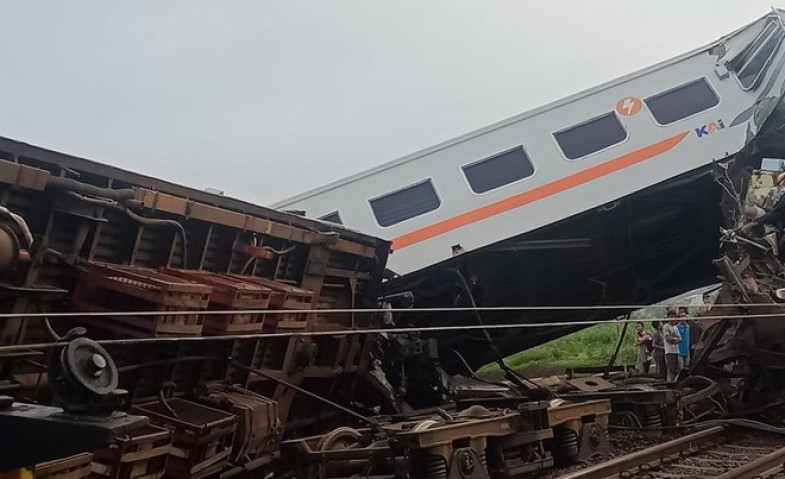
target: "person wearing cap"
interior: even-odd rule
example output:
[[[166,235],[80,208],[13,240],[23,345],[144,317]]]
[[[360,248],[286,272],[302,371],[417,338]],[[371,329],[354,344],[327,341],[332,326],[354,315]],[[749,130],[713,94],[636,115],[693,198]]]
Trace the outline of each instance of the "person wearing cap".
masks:
[[[745,224],[740,231],[745,233],[756,227],[766,225],[772,225],[780,234],[785,224],[785,171],[777,177],[777,191],[772,192],[772,197],[773,205],[770,211]]]

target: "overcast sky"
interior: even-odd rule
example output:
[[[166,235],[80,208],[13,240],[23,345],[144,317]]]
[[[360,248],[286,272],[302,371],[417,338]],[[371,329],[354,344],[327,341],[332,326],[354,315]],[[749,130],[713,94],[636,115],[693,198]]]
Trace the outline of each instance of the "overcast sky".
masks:
[[[311,189],[704,45],[769,12],[772,0],[645,0],[504,1],[462,0],[164,1],[2,1],[3,28],[0,49],[0,135],[196,187],[222,189],[228,195],[265,204]]]

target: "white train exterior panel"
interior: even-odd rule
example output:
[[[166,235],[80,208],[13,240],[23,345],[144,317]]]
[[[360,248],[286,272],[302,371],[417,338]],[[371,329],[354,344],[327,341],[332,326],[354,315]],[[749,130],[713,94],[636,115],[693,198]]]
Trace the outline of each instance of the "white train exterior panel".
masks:
[[[781,45],[782,11],[775,12],[704,48],[435,147],[274,205],[278,208],[305,210],[309,217],[319,217],[338,211],[345,225],[379,237],[392,239],[394,252],[388,264],[392,270],[404,275],[450,258],[454,244],[469,252],[600,206],[611,204],[617,199],[740,151],[754,134],[782,96],[784,78],[785,48]],[[564,156],[553,134],[612,111],[626,130],[625,140],[573,161]],[[462,167],[522,145],[535,170],[531,176],[480,194],[473,192],[463,172]],[[439,208],[387,227],[380,226],[368,201],[427,179],[432,181],[440,202]],[[701,78],[706,80],[720,100],[716,105],[667,125],[658,124],[644,100]],[[757,39],[770,23],[778,29],[767,45],[776,47],[756,87],[746,91],[727,63]]]

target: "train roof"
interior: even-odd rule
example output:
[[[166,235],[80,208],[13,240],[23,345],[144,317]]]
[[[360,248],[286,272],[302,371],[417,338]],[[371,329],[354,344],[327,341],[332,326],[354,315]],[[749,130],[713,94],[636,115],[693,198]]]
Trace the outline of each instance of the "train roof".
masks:
[[[344,178],[310,190],[274,203],[270,206],[274,208],[282,208],[338,187],[343,186],[370,176],[416,160],[430,154],[478,137],[482,135],[528,119],[541,113],[582,99],[588,96],[614,87],[686,59],[706,52],[754,25],[773,17],[778,17],[782,23],[785,16],[785,10],[772,7],[772,12],[704,46],[692,50],[683,54],[606,82],[592,88],[584,90],[525,112],[462,135],[446,141]]]

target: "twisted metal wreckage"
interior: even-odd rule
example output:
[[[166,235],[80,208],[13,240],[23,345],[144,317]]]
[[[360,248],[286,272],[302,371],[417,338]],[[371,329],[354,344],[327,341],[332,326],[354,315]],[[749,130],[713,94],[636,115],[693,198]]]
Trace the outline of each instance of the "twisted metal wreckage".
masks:
[[[400,277],[386,271],[390,242],[335,224],[269,209],[6,139],[0,139],[0,394],[0,470],[27,471],[41,477],[127,479],[229,477],[250,473],[264,477],[501,478],[536,476],[553,467],[605,454],[609,427],[645,429],[653,433],[672,426],[712,424],[716,420],[783,426],[785,331],[779,324],[785,300],[785,278],[777,241],[739,232],[742,206],[765,197],[777,172],[761,169],[763,157],[784,158],[782,96],[785,30],[778,10],[763,19],[702,50],[592,92],[616,104],[617,86],[684,62],[698,62],[702,73],[711,66],[726,96],[722,108],[751,104],[707,138],[691,136],[684,149],[670,152],[671,176],[649,163],[653,176],[634,183],[623,169],[608,178],[622,189],[600,188],[614,202],[574,212],[553,223],[444,259],[447,249],[438,249],[438,260]],[[674,385],[629,376],[620,367],[570,371],[552,384],[532,381],[507,368],[502,356],[714,281],[719,227],[721,290],[711,314],[715,320],[698,344],[689,377]],[[490,382],[473,371],[487,361],[497,361],[505,378]],[[555,182],[559,185],[575,185],[608,166],[597,166]],[[679,151],[708,154],[677,164]],[[652,133],[643,116],[632,122]],[[660,83],[645,81],[650,91],[661,90]]]
[[[722,283],[713,308],[706,317],[708,327],[696,349],[690,373],[710,377],[720,386],[727,409],[739,415],[757,415],[779,425],[785,417],[782,408],[785,392],[782,387],[785,368],[785,332],[781,323],[785,298],[785,270],[781,258],[782,233],[771,228],[760,228],[748,234],[739,228],[750,219],[743,216],[744,208],[771,206],[771,193],[777,182],[783,164],[775,161],[776,170],[753,171],[746,183],[734,182],[728,172],[733,166],[724,165],[721,174],[717,174],[717,180],[723,187],[730,224],[736,227],[721,230],[720,241],[721,257],[715,261]],[[711,320],[727,316],[732,319]]]
[[[412,300],[409,294],[385,295],[382,279],[389,243],[342,228],[200,192],[2,139],[8,160],[0,160],[3,206],[0,228],[4,346],[0,346],[0,386],[7,397],[0,401],[0,456],[4,469],[26,467],[44,473],[117,477],[226,477],[252,471],[292,477],[524,477],[606,452],[608,427],[661,428],[741,415],[781,425],[784,330],[778,325],[785,289],[785,270],[776,255],[776,241],[738,233],[744,186],[750,182],[746,203],[761,202],[778,172],[750,170],[751,158],[761,158],[763,140],[715,167],[716,184],[726,193],[722,205],[729,224],[720,237],[722,256],[717,262],[723,281],[712,315],[716,320],[698,345],[689,378],[675,385],[627,377],[616,368],[603,368],[603,377],[570,370],[566,378],[547,389],[507,369],[505,381],[489,382],[460,366],[464,378],[450,377],[441,366],[441,353],[465,362],[459,350],[441,347],[431,335],[461,335],[463,331],[424,331],[407,325],[405,311],[378,306]],[[452,283],[471,298],[471,287],[459,272]],[[475,308],[476,331],[483,332],[483,308]]]
[[[445,406],[441,397],[454,391],[439,387],[434,395],[432,378],[447,377],[439,366],[437,341],[417,334],[379,334],[379,328],[395,333],[400,321],[384,308],[366,309],[377,305],[390,243],[337,226],[186,188],[5,139],[0,139],[0,259],[2,318],[0,360],[0,463],[4,469],[32,468],[36,476],[69,477],[184,477],[231,476],[252,471],[265,474],[335,478],[369,470],[376,477],[445,477],[459,470],[467,477],[486,477],[488,469],[511,477],[553,465],[548,445],[556,423],[564,425],[565,458],[580,455],[577,433],[583,431],[594,449],[601,443],[610,408],[607,402],[595,401],[574,412],[571,405],[553,409],[546,402],[508,394],[506,386],[464,387],[461,405]],[[415,411],[405,403],[420,389],[424,404],[442,409]],[[502,391],[508,397],[481,399]]]

